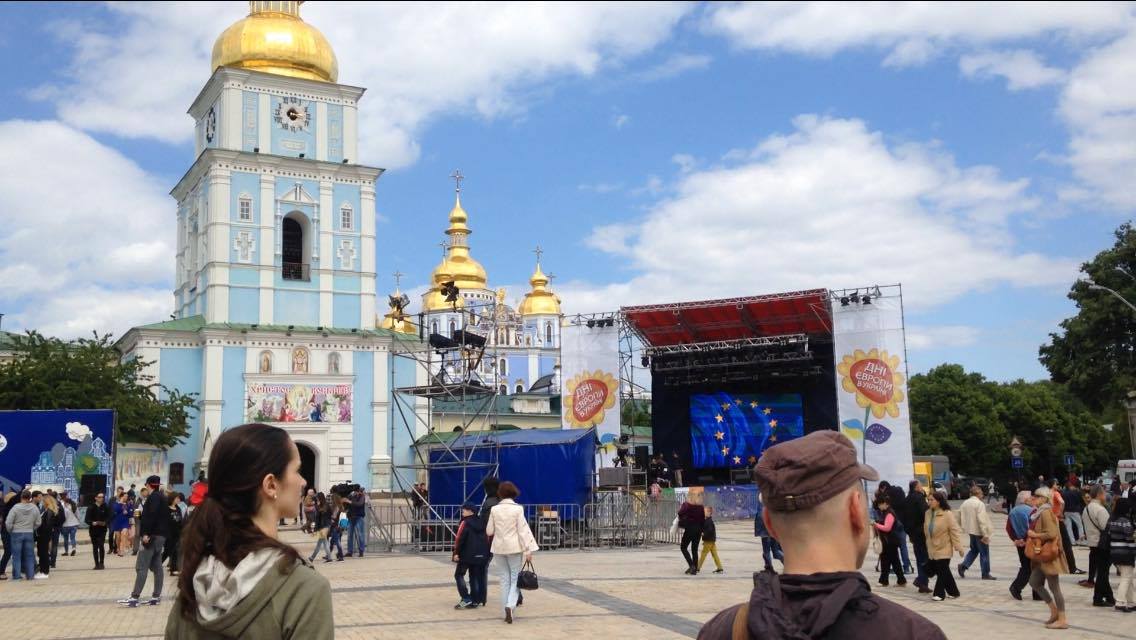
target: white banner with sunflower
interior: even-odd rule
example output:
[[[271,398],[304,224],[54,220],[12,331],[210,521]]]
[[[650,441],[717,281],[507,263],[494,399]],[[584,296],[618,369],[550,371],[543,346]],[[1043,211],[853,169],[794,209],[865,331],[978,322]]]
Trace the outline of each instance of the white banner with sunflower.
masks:
[[[838,379],[838,407],[841,431],[853,441],[860,450],[862,460],[877,469],[881,479],[902,487],[913,478],[911,433],[906,388],[905,337],[900,297],[898,293],[871,299],[871,304],[834,305],[833,313],[836,367]]]
[[[596,465],[610,465],[620,433],[619,384],[618,372],[619,360],[618,327],[587,327],[583,325],[570,325],[562,328],[561,335],[562,415],[562,426],[566,429],[594,427],[601,445]]]

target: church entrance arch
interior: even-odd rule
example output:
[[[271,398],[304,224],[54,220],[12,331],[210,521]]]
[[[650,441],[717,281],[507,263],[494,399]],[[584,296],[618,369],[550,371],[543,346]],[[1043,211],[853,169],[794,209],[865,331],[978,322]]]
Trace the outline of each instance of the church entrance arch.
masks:
[[[300,456],[300,474],[306,481],[305,493],[308,488],[316,488],[318,491],[326,488],[316,486],[316,469],[317,453],[313,447],[305,443],[299,442],[296,443]]]

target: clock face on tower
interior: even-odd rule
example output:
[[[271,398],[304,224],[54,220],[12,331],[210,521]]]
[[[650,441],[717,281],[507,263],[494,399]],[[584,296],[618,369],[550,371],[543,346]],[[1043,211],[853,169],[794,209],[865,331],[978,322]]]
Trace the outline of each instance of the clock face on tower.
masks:
[[[310,110],[307,102],[295,97],[284,97],[277,106],[274,119],[281,128],[293,132],[307,130],[310,120]]]
[[[207,142],[212,142],[215,136],[216,130],[216,116],[215,109],[211,107],[205,118],[205,135]]]

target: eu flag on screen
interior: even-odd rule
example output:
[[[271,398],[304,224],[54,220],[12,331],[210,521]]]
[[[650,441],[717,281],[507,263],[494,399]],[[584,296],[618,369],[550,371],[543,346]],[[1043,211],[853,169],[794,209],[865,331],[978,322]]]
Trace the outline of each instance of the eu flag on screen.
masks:
[[[803,435],[803,410],[801,394],[734,394],[720,392],[692,395],[690,401],[692,463],[695,468],[743,467],[747,464],[750,455],[760,457],[764,450],[779,443]]]

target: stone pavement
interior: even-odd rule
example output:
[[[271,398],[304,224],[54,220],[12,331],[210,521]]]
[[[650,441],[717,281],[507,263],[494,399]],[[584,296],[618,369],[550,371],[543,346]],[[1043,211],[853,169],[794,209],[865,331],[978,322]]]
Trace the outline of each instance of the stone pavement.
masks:
[[[466,612],[452,609],[458,598],[452,580],[452,566],[445,555],[374,555],[316,566],[331,580],[337,638],[445,638],[542,639],[602,637],[665,639],[695,637],[700,626],[720,609],[748,598],[752,572],[760,567],[760,542],[753,537],[751,522],[719,522],[719,550],[727,572],[686,577],[678,548],[661,546],[634,550],[554,551],[538,553],[535,562],[542,588],[529,594],[512,627],[499,620],[499,592],[491,572],[488,607]],[[107,571],[90,570],[89,546],[82,546],[78,556],[61,558],[49,581],[0,582],[0,616],[5,622],[2,640],[63,638],[80,639],[161,638],[175,586],[167,579],[167,600],[157,607],[118,608],[113,601],[127,594],[133,579],[133,558],[107,557]],[[959,584],[962,598],[936,604],[910,587],[876,591],[938,622],[949,638],[1105,638],[1136,637],[1136,615],[1091,608],[1091,592],[1076,585],[1079,575],[1061,578],[1073,628],[1064,632],[1048,631],[1042,625],[1048,610],[1039,602],[1011,600],[1006,590],[1017,566],[1016,554],[1002,532],[1005,516],[992,514],[995,530],[992,563],[998,581],[980,581],[977,564]],[[309,553],[315,542],[297,531],[287,531],[284,538]],[[1084,569],[1087,565],[1087,549],[1077,548],[1077,562]],[[872,569],[876,559],[870,554],[865,567]],[[869,572],[873,588],[877,577]]]

